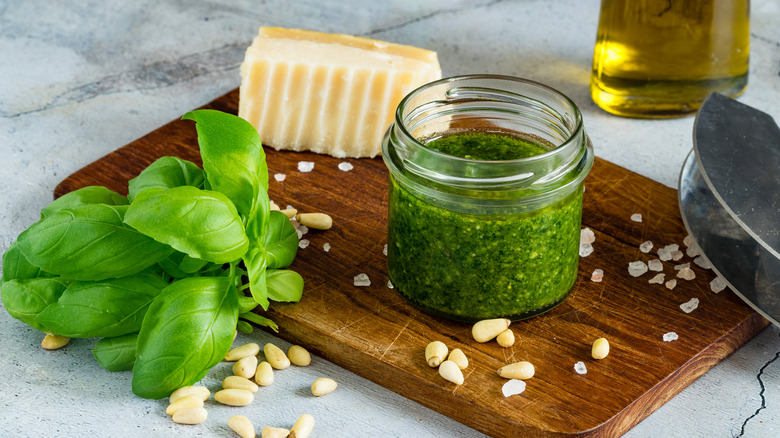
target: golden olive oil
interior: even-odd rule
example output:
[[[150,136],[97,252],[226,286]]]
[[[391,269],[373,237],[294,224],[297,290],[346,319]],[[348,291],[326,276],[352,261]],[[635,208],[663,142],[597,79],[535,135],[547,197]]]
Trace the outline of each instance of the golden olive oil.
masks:
[[[715,90],[733,98],[744,90],[748,79],[749,49],[749,0],[602,0],[590,87],[592,99],[604,110],[621,116],[655,118],[675,117],[695,112],[706,97]]]

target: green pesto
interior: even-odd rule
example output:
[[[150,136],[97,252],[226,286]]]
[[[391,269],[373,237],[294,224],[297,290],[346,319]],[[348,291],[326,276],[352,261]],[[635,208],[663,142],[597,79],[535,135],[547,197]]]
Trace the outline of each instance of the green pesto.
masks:
[[[530,212],[514,214],[470,214],[452,211],[441,207],[433,200],[423,199],[402,186],[391,175],[389,192],[388,237],[388,273],[395,288],[416,307],[443,317],[470,322],[486,318],[503,317],[522,319],[548,310],[564,300],[572,290],[578,271],[578,253],[582,206],[582,186],[578,187],[571,193],[551,205]]]
[[[549,149],[538,143],[514,136],[487,132],[467,132],[441,137],[425,143],[427,147],[440,151],[446,154],[468,159],[494,161],[519,159],[541,154],[547,152]]]

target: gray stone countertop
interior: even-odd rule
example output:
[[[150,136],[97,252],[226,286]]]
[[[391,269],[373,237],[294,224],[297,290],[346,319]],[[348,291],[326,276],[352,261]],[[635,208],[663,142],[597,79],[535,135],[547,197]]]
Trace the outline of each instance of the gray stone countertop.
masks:
[[[38,219],[40,209],[52,200],[53,187],[76,170],[239,85],[238,67],[260,24],[367,36],[437,50],[445,76],[469,73],[492,73],[519,76],[549,84],[571,97],[581,109],[597,155],[674,188],[682,163],[692,144],[693,117],[665,120],[634,120],[611,116],[597,108],[589,98],[588,82],[599,7],[598,0],[524,1],[491,0],[373,1],[342,0],[254,1],[159,0],[54,2],[39,0],[0,0],[0,251],[4,251],[21,231]],[[226,423],[231,408],[211,406],[206,424],[188,427],[174,424],[164,413],[165,402],[140,399],[130,393],[130,373],[106,373],[92,358],[93,339],[74,340],[63,350],[50,352],[40,349],[41,334],[9,316],[3,308],[0,319],[0,437],[46,436],[59,437],[90,436],[233,436]],[[246,413],[260,430],[265,425],[290,426],[302,412],[312,413],[317,422],[314,436],[427,437],[474,437],[482,434],[317,357],[311,367],[287,370]],[[771,326],[627,433],[627,437],[780,437],[780,330]],[[780,119],[780,4],[775,0],[752,1],[750,85],[740,100]],[[311,380],[325,374],[341,382],[338,391],[317,400],[306,395]],[[284,348],[289,344],[261,331],[239,337],[236,343],[276,341]],[[228,370],[219,365],[203,382],[214,385]]]

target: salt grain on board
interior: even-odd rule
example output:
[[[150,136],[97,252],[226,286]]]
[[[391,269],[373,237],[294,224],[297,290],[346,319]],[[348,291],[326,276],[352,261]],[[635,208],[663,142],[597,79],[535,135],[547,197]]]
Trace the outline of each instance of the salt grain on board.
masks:
[[[679,338],[676,332],[668,332],[663,335],[663,341],[666,342],[671,342],[676,340]]]
[[[301,233],[301,235],[304,235],[308,233],[309,232],[309,228],[307,226],[303,225],[299,225],[296,227]]]
[[[699,256],[700,254],[698,247],[694,246],[692,246],[687,248],[685,252],[687,256],[693,258]]]
[[[687,247],[692,247],[694,244],[694,242],[691,236],[690,235],[686,235],[683,240],[683,244]]]
[[[274,175],[274,179],[279,182],[281,182],[285,180],[286,179],[286,175],[284,174],[278,173]]]
[[[725,281],[722,277],[718,276],[710,282],[710,286],[711,290],[715,293],[718,293],[724,290],[727,286],[726,282]]]
[[[579,256],[582,257],[586,257],[593,253],[593,246],[589,243],[584,243],[579,245]]]
[[[661,273],[659,273],[649,280],[649,283],[652,284],[663,284],[665,274]]]
[[[692,269],[688,268],[683,268],[678,272],[677,277],[688,281],[692,280],[696,278],[696,274],[695,273]]]
[[[595,242],[595,235],[593,231],[591,229],[587,228],[583,228],[582,230],[581,228],[580,239],[580,244],[587,243],[587,244],[591,244]]]
[[[383,255],[387,256],[388,252],[388,245],[386,244],[384,244],[383,251]]]
[[[603,278],[604,271],[601,269],[595,269],[593,272],[591,277],[591,281],[596,282],[601,282]]]
[[[681,264],[675,265],[674,269],[678,271],[682,270],[683,269],[690,268],[690,263],[685,263]]]
[[[648,253],[653,247],[653,243],[650,241],[646,241],[641,244],[640,244],[639,248],[642,253]]]
[[[502,392],[505,397],[509,397],[513,395],[517,395],[522,393],[526,388],[526,383],[522,380],[515,379],[511,379],[505,383],[502,387]]]
[[[642,275],[648,271],[648,266],[642,261],[634,261],[629,263],[628,270],[629,274],[633,277],[638,277]]]
[[[310,172],[313,170],[315,163],[313,162],[305,161],[301,161],[299,162],[298,163],[298,170],[301,172]]]
[[[390,289],[394,289],[394,287],[391,281],[389,280],[388,279],[387,286]]]
[[[652,259],[648,261],[648,268],[650,271],[659,272],[663,271],[663,263],[658,259]]]
[[[642,216],[640,213],[636,213],[631,215],[630,219],[635,222],[641,223],[642,221]]]
[[[693,298],[687,302],[680,305],[680,308],[686,313],[690,313],[698,307],[699,303],[699,299],[695,298]]]
[[[370,286],[371,282],[367,274],[363,273],[361,273],[354,277],[353,282],[354,286],[364,287],[365,286]]]
[[[308,239],[301,239],[298,244],[299,248],[304,249],[309,246],[310,242]]]
[[[329,243],[325,243],[323,246],[323,250],[326,252],[329,252],[331,248],[331,245]]]
[[[674,289],[675,288],[677,284],[677,280],[675,279],[671,279],[665,283],[665,287],[670,290]]]
[[[711,269],[711,265],[710,264],[703,256],[700,255],[695,258],[694,258],[693,262],[698,266],[704,269]]]
[[[338,169],[346,172],[351,170],[354,168],[352,164],[348,162],[340,162],[338,165]]]
[[[684,253],[682,251],[678,250],[671,252],[671,256],[673,261],[679,261],[684,255]]]
[[[575,363],[574,368],[575,372],[578,374],[582,375],[587,373],[587,369],[585,363],[582,361],[578,361],[580,362]]]
[[[665,248],[662,248],[658,249],[657,253],[661,261],[668,261],[672,259],[671,251],[670,251],[664,247]]]

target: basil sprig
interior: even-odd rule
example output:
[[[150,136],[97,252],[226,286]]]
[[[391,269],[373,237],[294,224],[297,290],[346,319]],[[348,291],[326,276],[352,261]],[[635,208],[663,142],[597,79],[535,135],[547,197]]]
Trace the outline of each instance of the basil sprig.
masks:
[[[21,233],[4,254],[1,293],[3,304],[10,315],[41,331],[72,337],[101,337],[93,351],[96,360],[108,371],[133,370],[132,391],[143,398],[163,398],[178,388],[198,381],[229,351],[236,328],[251,333],[250,322],[279,330],[273,321],[252,311],[259,305],[267,311],[271,301],[297,302],[302,297],[303,279],[298,273],[285,269],[292,263],[299,245],[295,229],[283,213],[269,211],[268,174],[265,154],[257,131],[244,119],[214,110],[198,110],[185,114],[182,119],[195,121],[203,167],[177,157],[160,157],[129,182],[127,198],[101,186],[84,187],[61,197],[42,210],[40,220]]]

